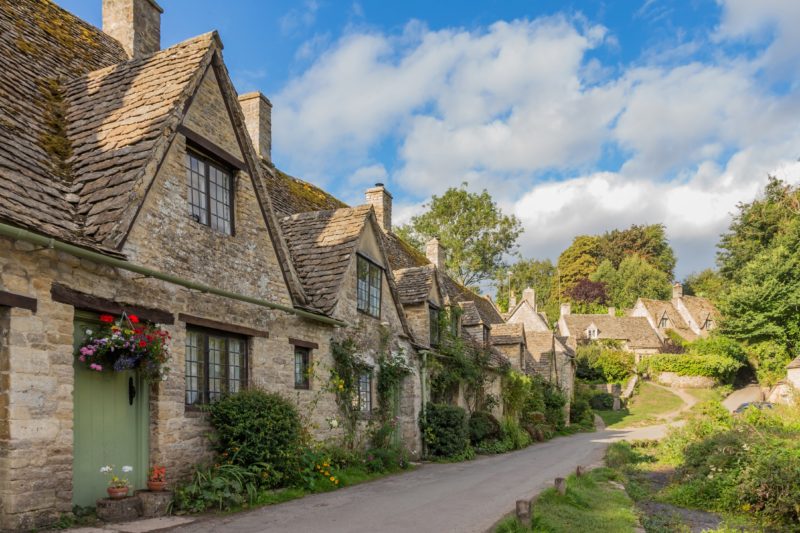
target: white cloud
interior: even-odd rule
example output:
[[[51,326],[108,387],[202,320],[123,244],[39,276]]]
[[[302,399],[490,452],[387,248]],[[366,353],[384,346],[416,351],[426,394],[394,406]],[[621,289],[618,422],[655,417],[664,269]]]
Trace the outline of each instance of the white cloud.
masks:
[[[315,23],[317,13],[320,7],[318,2],[314,0],[306,0],[301,7],[292,9],[279,19],[281,31],[284,35],[292,34],[302,29],[310,27]]]
[[[673,50],[646,49],[632,66],[603,63],[593,51],[620,46],[607,29],[575,15],[500,22],[475,30],[448,28],[433,31],[413,20],[398,34],[360,30],[350,32],[329,47],[274,98],[276,160],[304,176],[340,176],[336,182],[347,199],[376,180],[390,182],[396,197],[395,219],[401,223],[420,210],[425,198],[468,180],[472,188],[488,188],[502,206],[515,211],[526,224],[521,246],[524,256],[553,257],[578,233],[595,233],[635,223],[665,223],[679,255],[679,275],[711,264],[718,235],[727,225],[737,202],[751,200],[773,171],[796,182],[800,152],[800,98],[798,70],[784,68],[799,57],[800,33],[790,26],[800,18],[800,2],[721,0],[723,16],[711,40],[680,41]],[[643,5],[640,17],[659,17],[663,13],[650,1]],[[727,44],[761,40],[745,53]],[[712,59],[697,59],[696,52],[713,46]]]

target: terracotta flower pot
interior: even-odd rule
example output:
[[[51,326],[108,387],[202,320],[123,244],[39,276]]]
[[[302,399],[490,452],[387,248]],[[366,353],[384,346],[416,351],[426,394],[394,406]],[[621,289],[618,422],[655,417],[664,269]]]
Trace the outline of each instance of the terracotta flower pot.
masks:
[[[129,487],[108,487],[107,489],[110,499],[121,499],[127,497],[129,489]]]
[[[149,490],[155,492],[159,491],[163,491],[166,486],[166,481],[149,481],[148,479],[147,485]]]

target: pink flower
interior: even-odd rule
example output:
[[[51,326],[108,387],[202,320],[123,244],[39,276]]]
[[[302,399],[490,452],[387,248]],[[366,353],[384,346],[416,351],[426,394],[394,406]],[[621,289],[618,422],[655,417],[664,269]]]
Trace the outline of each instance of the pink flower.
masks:
[[[80,353],[85,356],[90,356],[94,354],[94,347],[85,346],[80,349]]]
[[[84,355],[81,355],[79,358],[79,359],[81,362],[85,362],[85,358],[86,359]]]

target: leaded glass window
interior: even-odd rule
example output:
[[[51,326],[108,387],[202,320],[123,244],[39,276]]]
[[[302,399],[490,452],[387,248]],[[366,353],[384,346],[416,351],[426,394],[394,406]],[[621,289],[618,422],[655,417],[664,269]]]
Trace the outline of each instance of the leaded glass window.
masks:
[[[357,259],[357,310],[377,318],[380,318],[381,298],[382,269],[374,263],[359,255]]]
[[[307,348],[296,346],[295,349],[295,363],[294,367],[295,385],[295,389],[310,389],[310,378],[309,374],[310,368],[310,350]]]
[[[185,359],[185,400],[187,405],[207,404],[216,400],[227,394],[237,393],[246,385],[247,373],[247,344],[245,338],[207,330],[191,329],[187,331]]]
[[[233,181],[231,172],[219,164],[192,151],[187,151],[187,167],[189,186],[189,198],[190,214],[195,221],[208,226],[222,233],[233,234]]]

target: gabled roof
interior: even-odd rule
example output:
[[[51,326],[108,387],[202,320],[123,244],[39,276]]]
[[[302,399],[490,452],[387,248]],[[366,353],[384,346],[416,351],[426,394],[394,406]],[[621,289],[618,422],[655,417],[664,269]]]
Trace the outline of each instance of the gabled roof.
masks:
[[[427,301],[431,291],[434,287],[435,267],[431,264],[423,266],[399,269],[394,271],[394,274],[401,303],[405,305],[422,303]]]
[[[315,185],[289,175],[276,168],[270,166],[267,162],[262,160],[266,185],[274,208],[281,217],[292,215],[305,212],[330,210],[349,207],[346,204]]]
[[[477,352],[487,350],[489,358],[489,367],[496,369],[506,369],[510,367],[510,361],[499,349],[492,346],[485,346],[482,341],[475,338],[466,331],[462,329],[460,334],[464,345]]]
[[[387,232],[383,231],[382,236],[389,261],[393,269],[409,268],[431,264],[427,257],[418,250],[392,232]]]
[[[371,212],[371,206],[365,205],[354,208],[350,208],[302,213],[283,218],[280,223],[299,276],[311,305],[326,313],[330,313],[337,303],[343,278],[355,252],[366,221]]]
[[[525,344],[525,329],[522,323],[507,323],[505,324],[494,324],[491,328],[490,335],[491,343],[494,345]]]
[[[487,326],[494,324],[502,324],[504,321],[494,304],[484,297],[479,295],[455,281],[449,275],[442,276],[443,291],[448,296],[451,305],[460,304],[464,310],[464,315],[462,315],[462,324],[466,325],[483,324]],[[471,309],[474,307],[474,315]],[[469,310],[469,316],[466,314]],[[464,304],[468,304],[466,308]]]
[[[61,179],[58,159],[69,155],[68,144],[64,143],[63,92],[60,82],[127,60],[127,56],[119,42],[47,0],[0,1],[0,131],[0,218],[25,227],[37,229],[51,236],[73,240],[79,228],[73,216],[74,208],[69,184]]]
[[[653,322],[656,328],[660,328],[660,322],[662,317],[666,316],[669,322],[669,324],[666,329],[672,329],[682,337],[688,341],[696,340],[697,336],[683,318],[671,301],[656,300],[644,298],[639,298],[642,304],[653,319]]]
[[[645,317],[618,317],[605,314],[571,314],[562,317],[569,331],[571,340],[581,338],[590,325],[594,324],[598,330],[598,339],[625,340],[631,348],[661,348],[661,341]]]
[[[694,296],[682,296],[681,300],[692,318],[694,320],[698,327],[703,328],[706,321],[709,318],[716,320],[718,316],[718,312],[712,302],[706,298]]]

